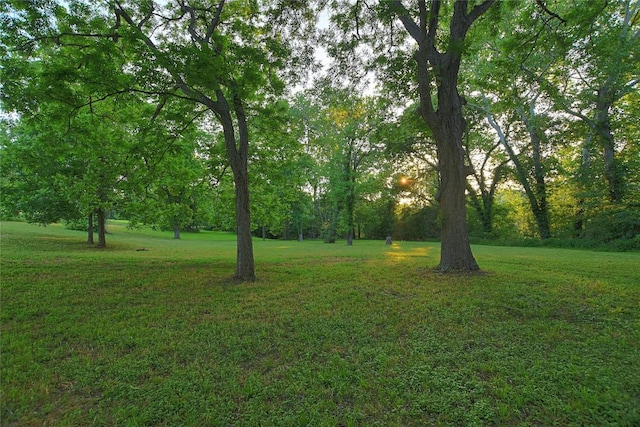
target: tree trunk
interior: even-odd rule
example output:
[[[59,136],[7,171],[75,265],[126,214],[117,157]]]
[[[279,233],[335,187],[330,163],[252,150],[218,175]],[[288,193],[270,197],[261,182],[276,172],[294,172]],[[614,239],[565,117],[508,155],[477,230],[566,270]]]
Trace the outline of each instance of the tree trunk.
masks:
[[[87,240],[88,244],[94,244],[94,232],[93,227],[94,229],[93,220],[93,212],[88,215],[88,223]]]
[[[237,120],[239,139],[237,143],[233,121],[226,98],[219,89],[217,93],[218,107],[218,117],[222,123],[226,150],[234,178],[236,203],[237,261],[235,279],[239,281],[252,281],[256,280],[251,229],[248,175],[248,144],[249,140],[247,123],[242,102],[238,95],[234,95],[233,104]]]
[[[463,138],[466,125],[462,110],[464,99],[458,94],[457,83],[460,61],[460,53],[445,55],[437,80],[439,84],[437,96],[438,108],[435,112],[429,99],[427,108],[422,108],[423,118],[432,131],[436,142],[440,185],[436,199],[439,203],[442,223],[441,234],[441,259],[437,268],[441,271],[478,271],[479,267],[471,251],[467,228],[466,205],[467,168],[465,166],[465,152],[463,146]],[[427,101],[426,97],[422,97],[421,106]],[[422,73],[429,73],[426,69]]]
[[[249,139],[248,132],[248,128],[242,104],[237,94],[233,101],[238,121],[240,147],[237,157],[238,166],[236,171],[234,171],[236,190],[236,204],[238,251],[237,269],[235,279],[243,281],[256,281],[253,248],[253,243],[251,231],[250,207],[249,192],[248,169],[248,145]]]
[[[574,224],[573,237],[579,237],[582,233],[584,228],[586,208],[586,195],[589,191],[591,183],[590,175],[592,167],[591,146],[594,133],[590,132],[582,146],[581,155],[581,163],[577,174],[578,194],[577,192],[576,213],[574,219]]]
[[[442,272],[455,271],[477,271],[479,267],[471,251],[467,228],[465,191],[466,187],[466,171],[464,161],[464,151],[462,146],[463,126],[464,122],[461,109],[452,105],[447,109],[449,114],[442,115],[437,129],[433,129],[438,151],[438,163],[440,182],[440,186],[437,197],[440,207],[442,221],[441,238],[441,253],[440,262],[437,268]]]
[[[104,210],[100,208],[95,212],[97,213],[98,227],[98,247],[102,248],[106,247],[106,222]]]
[[[256,280],[254,262],[249,203],[249,198],[248,175],[245,160],[244,165],[244,169],[234,173],[236,204],[237,247],[237,262],[235,279],[241,281],[252,281]]]
[[[180,226],[178,222],[174,222],[172,225],[173,233],[173,239],[179,239],[181,238],[180,233]]]
[[[541,146],[542,140],[541,136],[542,132],[535,123],[533,105],[531,105],[529,118],[522,116],[523,121],[527,127],[530,137],[532,145],[532,155],[534,167],[535,187],[535,196],[536,202],[532,204],[533,211],[536,221],[540,238],[543,240],[551,237],[549,214],[548,210],[545,178],[546,172],[542,160],[542,148]]]
[[[596,104],[595,118],[594,123],[599,142],[602,147],[602,152],[604,164],[604,173],[608,188],[610,201],[614,203],[621,203],[623,196],[623,182],[615,155],[615,144],[613,135],[611,131],[611,127],[609,111],[612,104],[611,97],[611,84],[608,79],[598,90],[598,96]]]

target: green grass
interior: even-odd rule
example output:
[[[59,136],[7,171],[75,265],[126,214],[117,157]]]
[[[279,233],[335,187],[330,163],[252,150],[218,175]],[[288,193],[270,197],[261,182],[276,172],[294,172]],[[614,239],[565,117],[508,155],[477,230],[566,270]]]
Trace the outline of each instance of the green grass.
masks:
[[[84,234],[53,226],[45,228],[10,222],[1,223],[1,406],[3,426],[149,426],[153,425],[270,426],[636,426],[640,425],[640,254],[535,248],[473,247],[484,275],[442,275],[434,271],[440,253],[437,244],[399,242],[388,248],[381,242],[356,241],[353,247],[312,242],[255,241],[258,282],[238,285],[230,280],[235,268],[235,241],[232,235],[208,232],[184,234],[181,241],[172,241],[170,233],[126,229],[123,224],[111,224],[106,251],[87,246]]]

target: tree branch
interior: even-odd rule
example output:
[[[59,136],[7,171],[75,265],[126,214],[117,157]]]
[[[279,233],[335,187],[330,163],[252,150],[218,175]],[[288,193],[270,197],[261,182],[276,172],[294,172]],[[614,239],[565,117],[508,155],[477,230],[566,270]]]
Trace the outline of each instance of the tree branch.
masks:
[[[411,17],[408,10],[405,7],[400,0],[394,0],[390,7],[394,10],[396,15],[412,38],[420,45],[423,37],[419,26]]]
[[[150,10],[138,24],[138,29],[140,29],[141,30],[144,25],[145,24],[151,19],[154,14],[155,9],[154,4],[153,2],[150,2]]]
[[[425,0],[420,0],[418,3],[419,8],[419,12],[420,22],[419,24],[421,32],[423,37],[427,34],[427,10]]]
[[[160,65],[167,70],[174,80],[178,88],[189,98],[196,101],[209,108],[214,114],[219,115],[221,110],[224,106],[220,103],[219,99],[215,101],[198,91],[190,87],[183,79],[177,70],[165,57],[163,53],[156,45],[153,40],[142,31],[135,23],[129,14],[124,9],[119,0],[115,1],[116,12],[133,28],[137,29],[138,35],[147,46],[155,54],[157,58],[165,59]]]
[[[221,15],[225,4],[225,0],[220,0],[217,7],[215,16],[210,23],[205,36],[205,40],[208,44],[210,42],[212,35],[215,30],[220,22]]]
[[[75,43],[63,43],[61,39],[64,37],[77,38],[110,38],[115,41],[121,36],[116,32],[104,34],[94,33],[76,33],[65,32],[49,36],[41,36],[32,38],[19,45],[14,49],[17,51],[24,51],[35,46],[37,42],[46,40],[51,41],[57,45],[72,46],[80,48],[86,48],[90,45]]]
[[[636,85],[640,84],[640,77],[632,80],[623,85],[616,97],[616,100],[618,100],[634,90]]]
[[[431,47],[435,48],[435,40],[436,40],[439,21],[440,0],[431,0],[429,11],[421,9],[421,14],[424,13],[425,15],[425,21],[427,12],[429,15],[428,31],[427,36],[428,42],[431,46]]]
[[[472,24],[476,20],[490,8],[495,1],[496,0],[486,0],[486,1],[474,7],[471,12],[467,16],[467,23],[468,29]]]
[[[190,19],[189,20],[188,31],[191,36],[193,41],[198,43],[202,46],[206,45],[205,39],[198,34],[196,30],[196,16],[195,9],[187,4],[183,1],[179,1],[180,9],[183,14],[189,14]]]
[[[550,11],[547,7],[544,1],[545,0],[536,0],[537,5],[546,13],[552,17],[557,19],[561,21],[563,23],[567,23],[567,21],[554,12]]]

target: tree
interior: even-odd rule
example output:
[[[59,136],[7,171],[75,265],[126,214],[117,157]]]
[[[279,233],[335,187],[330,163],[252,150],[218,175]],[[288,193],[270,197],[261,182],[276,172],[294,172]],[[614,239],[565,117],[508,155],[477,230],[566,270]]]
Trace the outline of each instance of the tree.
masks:
[[[251,160],[252,184],[252,204],[253,216],[261,230],[262,237],[266,239],[267,231],[274,237],[289,239],[291,226],[297,225],[298,230],[302,225],[299,209],[306,198],[302,191],[305,184],[304,172],[307,159],[303,151],[303,145],[299,142],[290,106],[285,101],[279,101],[271,105],[265,106],[252,122],[252,130],[254,134],[254,149]],[[295,218],[297,224],[292,224]]]
[[[640,80],[640,68],[638,60],[640,36],[640,2],[631,0],[619,0],[611,2],[590,2],[578,16],[577,10],[567,16],[573,22],[571,38],[573,43],[567,52],[565,74],[562,78],[565,83],[558,89],[551,89],[555,95],[560,95],[556,99],[565,111],[583,121],[588,127],[589,131],[584,143],[583,156],[583,176],[591,163],[590,158],[591,144],[595,142],[600,146],[604,169],[602,176],[606,179],[609,201],[620,205],[626,194],[626,174],[617,152],[616,131],[613,127],[616,106],[626,97],[636,90]],[[599,31],[592,31],[595,26]]]
[[[420,102],[420,114],[433,133],[437,148],[440,185],[437,199],[440,205],[442,219],[440,271],[473,271],[480,269],[471,251],[467,230],[465,189],[468,170],[465,166],[463,138],[466,127],[463,111],[464,99],[458,92],[458,79],[466,35],[474,22],[487,11],[494,1],[488,0],[476,5],[466,1],[453,2],[452,11],[438,0],[430,1],[428,7],[426,1],[419,1],[417,14],[411,13],[400,0],[388,2],[388,8],[402,23],[405,29],[418,46],[414,56],[417,69],[417,79]],[[448,13],[450,17],[448,33],[441,34]],[[418,15],[418,23],[412,17]]]
[[[529,143],[518,153],[510,139],[491,111],[487,97],[483,95],[482,101],[484,105],[475,106],[485,114],[487,122],[495,131],[502,146],[514,168],[513,176],[523,187],[532,212],[538,227],[538,233],[541,239],[551,238],[551,232],[547,199],[547,167],[543,153],[550,151],[547,134],[543,130],[542,124],[543,118],[536,111],[536,104],[538,100],[538,95],[534,96],[526,107],[517,104],[511,118],[511,123],[507,123],[511,128],[513,124],[521,124],[521,132],[518,136],[517,129],[512,132],[516,136],[512,139],[520,141],[528,139]],[[517,101],[519,96],[514,96],[514,97]]]
[[[137,57],[139,69],[147,71],[137,76],[153,83],[149,90],[157,91],[158,82],[164,82],[163,92],[170,93],[174,87],[186,98],[209,109],[221,126],[229,162],[234,177],[237,238],[237,260],[235,278],[242,281],[255,280],[255,272],[251,231],[248,166],[249,152],[249,130],[247,108],[262,103],[271,96],[279,94],[284,89],[280,74],[289,58],[299,59],[279,32],[289,13],[300,13],[296,26],[300,24],[300,18],[307,9],[302,5],[287,8],[279,5],[268,7],[252,1],[227,2],[221,0],[215,5],[194,1],[179,0],[176,9],[163,10],[151,2],[138,7],[117,0],[114,4],[116,30],[126,25],[128,29],[124,33],[131,43],[139,48]],[[160,28],[166,37],[153,37]]]
[[[370,101],[355,99],[345,91],[339,91],[326,95],[334,99],[325,110],[327,115],[326,119],[335,133],[334,140],[329,139],[329,143],[335,148],[331,155],[330,164],[334,166],[330,177],[332,194],[341,228],[347,233],[347,245],[352,245],[355,234],[355,212],[359,194],[358,182],[365,166],[364,162],[375,150],[375,143],[372,138],[376,123],[374,103]]]
[[[46,225],[62,219],[76,220],[84,216],[76,202],[68,197],[65,191],[66,180],[60,170],[60,159],[68,157],[65,149],[55,144],[51,144],[43,135],[51,131],[52,123],[48,122],[44,126],[42,121],[34,120],[30,122],[21,121],[15,122],[5,121],[4,126],[3,139],[0,145],[0,164],[2,172],[0,183],[2,210],[7,217],[17,217],[21,215],[29,222]]]
[[[537,139],[548,147],[542,150],[547,153],[561,146],[557,137],[550,146],[545,143],[545,135],[551,139],[553,134],[545,123],[558,122],[571,132],[564,132],[566,143],[573,144],[578,160],[575,170],[575,234],[580,236],[590,211],[592,215],[610,204],[621,206],[627,194],[627,187],[630,177],[623,153],[633,142],[626,137],[630,122],[629,108],[621,108],[640,82],[637,57],[638,39],[640,32],[638,19],[639,3],[625,0],[612,2],[602,1],[589,1],[569,6],[557,3],[553,12],[548,9],[521,13],[515,17],[518,29],[531,28],[493,42],[493,46],[500,46],[504,58],[502,68],[511,68],[515,83],[526,82],[529,89],[519,89],[518,93],[532,93],[536,96],[528,101],[530,105],[536,98],[550,113],[536,116],[531,115],[527,123],[533,147]],[[541,173],[550,171],[548,157],[544,166],[533,169],[536,176],[535,192],[539,187]],[[585,125],[581,130],[575,122],[576,117]],[[535,166],[536,156],[530,156]],[[511,94],[508,98],[515,99],[517,95]]]
[[[251,234],[248,166],[250,137],[248,122],[251,109],[280,94],[284,88],[282,77],[285,67],[298,65],[303,55],[297,55],[292,48],[296,31],[303,31],[304,23],[311,21],[308,7],[303,4],[276,5],[249,0],[229,2],[222,0],[212,4],[198,0],[177,0],[173,3],[111,1],[108,8],[77,0],[68,6],[55,4],[51,13],[35,3],[26,5],[15,2],[17,21],[23,20],[24,12],[44,21],[57,21],[44,36],[38,32],[30,39],[72,47],[93,40],[96,45],[127,54],[127,67],[123,74],[127,79],[120,85],[113,85],[111,94],[127,91],[141,92],[160,100],[158,104],[161,109],[165,97],[179,97],[192,103],[206,107],[216,121],[222,134],[230,166],[234,176],[237,241],[237,258],[235,278],[241,281],[255,280],[255,272]],[[21,34],[16,24],[14,34]],[[71,23],[63,27],[60,22]]]
[[[207,187],[205,160],[198,149],[207,144],[209,136],[202,130],[198,119],[202,112],[193,112],[190,105],[174,98],[167,100],[167,104],[148,121],[149,114],[140,114],[136,142],[131,151],[140,160],[134,167],[127,171],[127,180],[130,185],[122,209],[132,226],[140,223],[173,229],[174,239],[180,239],[180,229],[196,229],[199,225],[198,211],[201,203],[206,197]],[[185,118],[191,116],[193,120],[187,122]]]
[[[507,169],[506,165],[509,159],[497,154],[501,141],[496,143],[494,138],[486,134],[480,126],[479,116],[472,121],[468,119],[470,123],[465,138],[466,163],[472,167],[472,172],[469,176],[467,186],[468,202],[476,213],[482,228],[482,233],[486,236],[493,236],[494,232],[495,204],[497,192],[500,184],[504,181]]]
[[[8,179],[12,183],[9,197],[16,208],[23,212],[29,221],[47,224],[63,219],[72,221],[83,217],[92,222],[94,214],[97,219],[99,247],[106,247],[106,217],[127,190],[127,169],[137,160],[130,156],[131,138],[122,126],[130,112],[128,101],[122,100],[124,104],[113,103],[112,109],[104,110],[105,105],[95,105],[92,110],[81,110],[72,115],[68,109],[56,102],[41,102],[35,115],[22,117],[18,126],[12,130],[10,138],[2,153],[12,162],[2,169],[12,171]],[[93,226],[88,226],[88,242],[93,243]]]
[[[386,106],[384,100],[355,95],[348,89],[337,87],[330,80],[319,79],[314,87],[297,100],[298,123],[303,127],[300,136],[305,143],[309,154],[314,158],[316,163],[315,170],[310,173],[311,181],[316,181],[311,185],[317,202],[322,201],[322,221],[323,237],[326,243],[334,243],[339,235],[346,235],[347,244],[351,246],[356,235],[356,212],[359,204],[366,195],[365,191],[380,192],[366,185],[384,164],[384,159],[379,155],[383,150],[383,140],[379,130],[386,119]]]
[[[39,3],[11,2],[12,8],[2,26],[8,36],[3,41],[3,108],[17,116],[21,129],[11,141],[23,155],[24,163],[17,163],[16,167],[33,167],[33,173],[48,174],[49,179],[39,183],[40,190],[59,200],[65,200],[75,208],[49,216],[48,221],[61,218],[74,219],[79,214],[88,217],[90,223],[95,213],[98,219],[99,237],[98,246],[106,246],[105,229],[106,213],[118,197],[117,188],[124,184],[121,178],[128,144],[130,140],[126,124],[137,99],[119,92],[106,103],[101,102],[120,78],[123,64],[123,52],[111,48],[112,42],[106,45],[93,43],[94,34],[107,30],[102,20],[92,20],[82,24],[70,18],[65,8],[55,3]],[[73,27],[85,29],[73,47],[67,46],[52,34],[65,34]],[[44,159],[41,165],[28,162],[28,157],[38,154]],[[93,242],[93,228],[89,227],[88,241]],[[23,194],[20,198],[24,201],[31,195]],[[43,207],[50,209],[51,204],[44,202]],[[87,11],[81,8],[77,14],[82,15]],[[29,210],[30,204],[24,205]]]
[[[300,172],[304,179],[301,187],[302,193],[296,204],[296,215],[299,229],[306,230],[307,235],[312,238],[319,238],[325,222],[324,214],[326,210],[322,203],[327,199],[323,196],[326,190],[326,166],[327,158],[322,141],[322,137],[325,127],[322,120],[321,108],[315,100],[312,89],[297,94],[294,98],[290,111],[290,124],[292,132],[300,145],[299,162]]]
[[[2,104],[4,109],[15,115],[18,125],[14,127],[5,153],[12,153],[14,176],[19,182],[14,187],[33,186],[19,191],[14,199],[28,219],[46,223],[61,219],[76,220],[80,217],[88,218],[88,241],[93,244],[93,215],[97,217],[99,247],[106,246],[106,216],[120,197],[126,182],[126,169],[135,160],[127,155],[133,138],[131,122],[141,103],[137,97],[122,93],[115,94],[108,102],[102,102],[102,96],[109,91],[119,75],[123,61],[118,52],[79,39],[73,48],[55,43],[42,43],[37,40],[48,40],[39,32],[53,31],[45,25],[41,28],[30,29],[39,35],[34,39],[25,39],[22,31],[8,33],[16,38],[14,49],[2,56],[5,70],[2,75],[3,90]],[[58,31],[72,24],[61,19]],[[65,16],[64,12],[58,11],[58,16]],[[92,23],[94,27],[101,28],[100,24]],[[16,11],[16,19],[23,17]]]
[[[249,9],[247,13],[238,12],[238,16],[230,16],[231,23],[223,23],[222,16],[226,3],[221,0],[215,8],[179,3],[180,8],[166,17],[156,11],[156,5],[152,2],[136,9],[129,9],[125,3],[116,1],[114,7],[117,29],[124,23],[129,27],[127,33],[133,46],[145,46],[139,52],[140,67],[145,67],[152,76],[154,84],[165,81],[157,72],[170,76],[171,84],[178,89],[189,99],[205,106],[214,114],[222,127],[229,162],[234,175],[236,194],[237,258],[235,279],[251,281],[255,279],[255,273],[249,204],[249,184],[247,167],[249,138],[244,96],[256,91],[256,84],[265,83],[264,79],[248,68],[239,70],[239,76],[235,78],[233,70],[224,66],[246,60],[256,70],[261,69],[255,61],[262,59],[268,64],[264,53],[252,46],[233,46],[233,29],[245,30],[236,35],[243,41],[250,37],[251,26],[243,22],[245,18],[250,25],[257,17],[257,11]],[[159,25],[172,37],[165,41],[150,37]],[[149,57],[154,59],[158,70],[146,61]],[[162,91],[170,92],[171,87],[162,87]],[[208,69],[210,73],[202,73],[202,69]],[[244,53],[247,58],[239,58]]]

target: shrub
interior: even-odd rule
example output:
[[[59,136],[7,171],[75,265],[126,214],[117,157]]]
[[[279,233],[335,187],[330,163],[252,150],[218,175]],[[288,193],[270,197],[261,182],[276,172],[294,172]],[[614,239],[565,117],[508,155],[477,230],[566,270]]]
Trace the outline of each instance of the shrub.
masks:
[[[61,220],[64,227],[70,230],[81,231],[88,231],[88,218],[81,218],[83,219]],[[97,231],[97,224],[94,223],[94,231]]]
[[[611,209],[600,212],[586,223],[584,231],[580,237],[589,240],[594,240],[600,243],[608,243],[617,240],[635,240],[636,236],[640,235],[640,209],[632,207]]]

